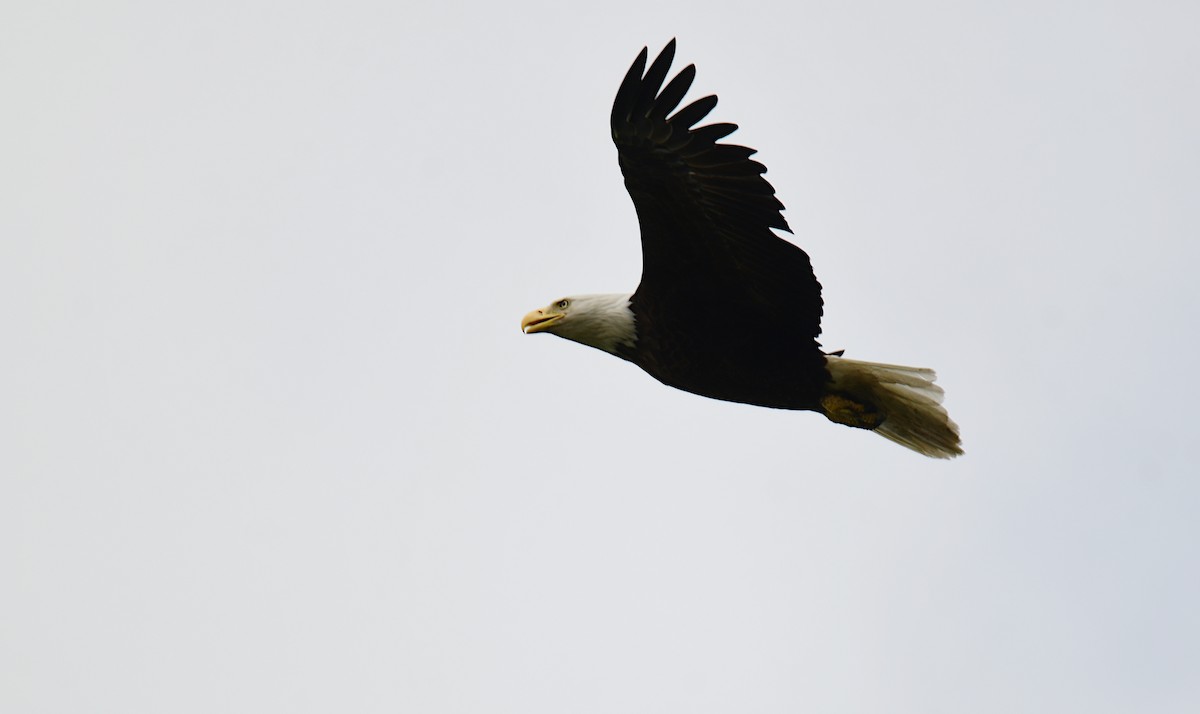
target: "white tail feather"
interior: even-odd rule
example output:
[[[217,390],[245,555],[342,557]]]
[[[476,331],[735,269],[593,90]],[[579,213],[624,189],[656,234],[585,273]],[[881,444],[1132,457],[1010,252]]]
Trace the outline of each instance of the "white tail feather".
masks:
[[[830,355],[826,359],[832,382],[832,391],[845,395],[878,412],[883,421],[871,430],[890,440],[924,455],[937,458],[951,458],[963,454],[957,426],[941,405],[943,390],[935,384],[936,374],[930,369],[858,361]],[[825,415],[834,421],[871,428],[863,423],[856,424],[834,416],[828,409]]]

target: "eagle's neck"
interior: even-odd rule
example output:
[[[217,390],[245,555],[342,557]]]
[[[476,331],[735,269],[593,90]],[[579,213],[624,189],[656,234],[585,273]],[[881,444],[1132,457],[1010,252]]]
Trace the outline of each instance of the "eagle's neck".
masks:
[[[561,336],[610,353],[628,360],[637,343],[637,334],[635,316],[631,308],[631,294],[600,294],[577,296],[571,299],[572,305],[569,320],[565,320],[559,332]]]

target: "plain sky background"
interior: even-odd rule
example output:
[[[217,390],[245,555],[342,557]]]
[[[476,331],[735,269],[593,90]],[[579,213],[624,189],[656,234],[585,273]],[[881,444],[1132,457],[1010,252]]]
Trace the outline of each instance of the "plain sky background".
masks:
[[[442,2],[238,2],[6,2],[0,10],[0,704],[4,712],[827,713],[1194,712],[1200,710],[1200,473],[1197,463],[1200,188],[1200,6],[1190,2]],[[855,358],[936,367],[967,455],[941,463],[816,416],[719,403],[665,388],[623,361],[558,339],[520,334],[520,316],[564,294],[632,290],[641,271],[636,221],[606,132],[612,96],[637,50],[679,37],[677,67],[699,65],[692,96],[721,94],[713,119],[740,122],[736,141],[756,147],[826,290],[825,345]]]

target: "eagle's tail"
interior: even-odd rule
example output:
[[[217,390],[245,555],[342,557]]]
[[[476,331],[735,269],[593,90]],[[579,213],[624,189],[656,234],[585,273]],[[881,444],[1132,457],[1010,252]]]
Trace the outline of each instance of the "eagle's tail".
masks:
[[[872,430],[888,439],[927,456],[938,458],[951,458],[963,454],[957,426],[941,405],[943,390],[935,384],[936,374],[930,369],[865,362],[827,355],[827,365],[832,381],[829,391],[821,400],[822,412],[832,421],[851,426]]]

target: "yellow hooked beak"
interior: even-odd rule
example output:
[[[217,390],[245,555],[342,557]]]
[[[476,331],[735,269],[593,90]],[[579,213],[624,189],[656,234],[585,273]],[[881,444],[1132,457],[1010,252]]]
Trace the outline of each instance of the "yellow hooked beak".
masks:
[[[547,313],[545,309],[539,309],[531,312],[524,316],[521,322],[521,328],[525,334],[530,334],[547,330],[556,322],[564,316],[560,313]]]

